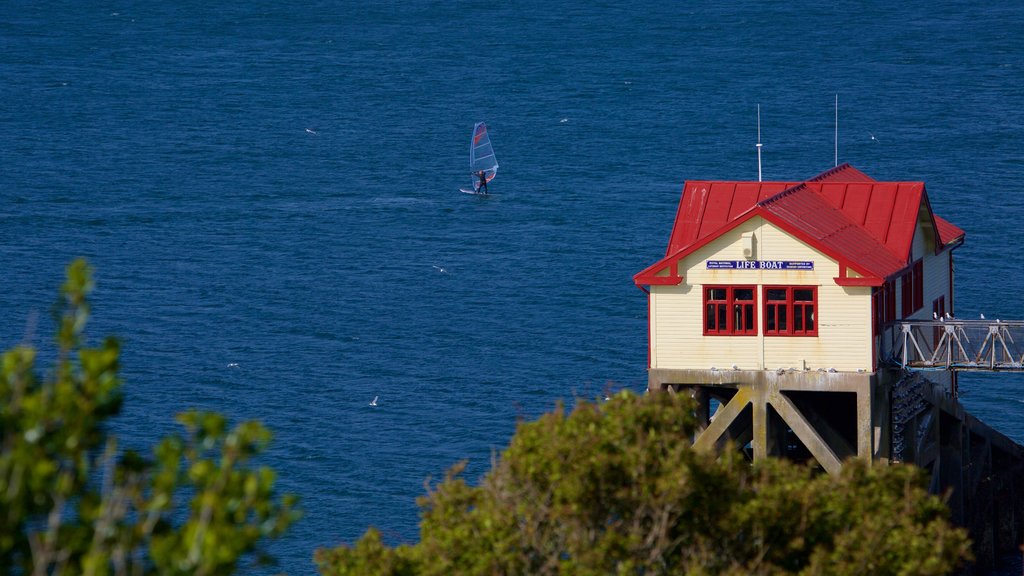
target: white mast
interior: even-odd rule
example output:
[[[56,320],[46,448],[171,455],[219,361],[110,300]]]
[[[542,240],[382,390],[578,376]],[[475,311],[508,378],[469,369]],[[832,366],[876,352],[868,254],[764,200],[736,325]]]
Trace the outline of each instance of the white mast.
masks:
[[[758,158],[758,181],[761,182],[762,180],[762,173],[761,152],[762,148],[760,128],[760,107],[758,103],[757,108],[757,122],[758,140],[756,145]]]
[[[834,161],[834,166],[838,166],[838,93],[835,96],[835,131],[834,140],[835,144]]]

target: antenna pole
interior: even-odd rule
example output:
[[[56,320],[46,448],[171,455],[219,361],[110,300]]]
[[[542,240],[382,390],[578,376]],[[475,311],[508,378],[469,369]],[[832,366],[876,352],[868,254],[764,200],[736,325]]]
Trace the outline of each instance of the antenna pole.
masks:
[[[758,140],[756,146],[757,150],[758,162],[758,181],[761,182],[762,180],[762,171],[761,154],[762,148],[760,126],[760,107],[758,103],[757,108],[757,122]]]
[[[834,140],[835,144],[834,151],[834,166],[838,167],[838,93],[835,96],[835,131]]]

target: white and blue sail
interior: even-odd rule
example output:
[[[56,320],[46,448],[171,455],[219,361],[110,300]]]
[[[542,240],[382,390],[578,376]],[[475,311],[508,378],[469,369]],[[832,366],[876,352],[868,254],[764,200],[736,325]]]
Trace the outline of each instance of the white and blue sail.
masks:
[[[497,173],[498,165],[486,124],[482,122],[477,122],[474,127],[470,147],[470,166],[471,174],[474,179],[473,190],[478,190],[480,186],[479,172],[484,172],[486,181],[490,182]]]

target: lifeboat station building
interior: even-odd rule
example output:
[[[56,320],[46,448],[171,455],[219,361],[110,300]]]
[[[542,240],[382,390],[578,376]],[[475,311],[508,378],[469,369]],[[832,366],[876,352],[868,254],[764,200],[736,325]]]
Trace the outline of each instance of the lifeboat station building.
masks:
[[[881,182],[845,163],[802,182],[686,181],[664,257],[634,276],[635,283],[649,295],[648,391],[690,395],[695,401],[698,428],[692,440],[695,450],[720,450],[731,444],[755,460],[774,455],[812,464],[836,475],[847,458],[915,463],[927,472],[932,493],[945,493],[954,521],[970,530],[978,569],[992,566],[996,557],[1018,551],[1024,524],[1024,448],[968,413],[956,399],[956,370],[1024,371],[1024,357],[1015,342],[1024,342],[1024,321],[963,320],[953,315],[953,251],[964,243],[964,231],[934,213],[923,182]],[[920,355],[911,360],[910,342]]]
[[[932,320],[953,313],[953,251],[964,242],[964,231],[933,213],[924,182],[881,182],[845,163],[803,182],[686,181],[665,256],[634,276],[634,282],[649,295],[648,390],[690,394],[696,399],[701,430],[695,441],[695,448],[718,448],[730,440],[747,449],[753,458],[774,455],[816,460],[826,471],[836,473],[845,457],[889,460],[891,449],[892,386],[901,373],[887,369],[886,361],[892,352],[894,321],[907,318]],[[955,385],[953,373],[944,371],[935,377],[946,387]]]

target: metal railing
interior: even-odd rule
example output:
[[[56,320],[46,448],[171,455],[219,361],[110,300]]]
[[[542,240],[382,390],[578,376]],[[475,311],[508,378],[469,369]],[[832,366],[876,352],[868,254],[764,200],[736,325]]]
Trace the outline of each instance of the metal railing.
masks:
[[[929,370],[1024,371],[1024,321],[939,319],[941,320],[898,320],[891,328],[892,340],[889,357],[893,362],[906,369]]]

